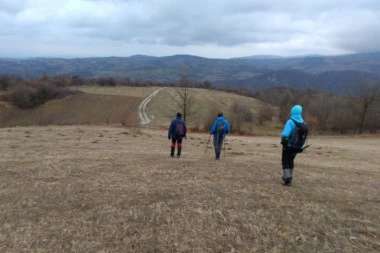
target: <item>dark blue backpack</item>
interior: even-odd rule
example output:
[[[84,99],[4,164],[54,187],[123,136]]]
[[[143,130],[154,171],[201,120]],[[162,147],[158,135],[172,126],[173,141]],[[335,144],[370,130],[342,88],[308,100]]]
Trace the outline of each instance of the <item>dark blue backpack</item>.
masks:
[[[218,139],[223,139],[225,135],[226,129],[226,125],[224,121],[225,120],[221,121],[218,120],[217,123],[216,134]]]
[[[184,137],[185,131],[184,125],[183,124],[181,120],[177,120],[175,127],[175,135],[178,137]]]
[[[292,119],[291,119],[295,124],[296,126],[293,132],[290,137],[290,139],[292,147],[302,149],[305,144],[308,134],[308,127],[306,123],[300,123]]]

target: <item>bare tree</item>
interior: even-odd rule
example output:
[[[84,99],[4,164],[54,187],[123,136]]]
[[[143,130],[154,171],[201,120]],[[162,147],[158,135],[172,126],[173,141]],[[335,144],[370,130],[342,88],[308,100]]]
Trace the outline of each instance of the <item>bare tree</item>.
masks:
[[[380,89],[380,83],[378,80],[371,82],[362,76],[354,77],[354,84],[351,88],[347,89],[347,91],[353,103],[353,109],[355,113],[358,117],[359,122],[358,123],[358,132],[362,134],[364,127],[368,120],[370,115],[374,112],[376,103],[379,99]]]
[[[252,132],[254,127],[255,122],[255,118],[253,113],[250,107],[241,103],[239,100],[234,100],[230,108],[230,112],[228,117],[230,122],[231,129],[233,129],[233,131],[244,133],[247,129],[246,127],[244,128],[245,125],[249,125],[248,129],[251,133]]]
[[[182,114],[183,116],[183,120],[186,122],[190,121],[194,119],[195,113],[192,109],[194,105],[194,97],[191,91],[191,84],[187,77],[188,75],[186,71],[182,70],[180,72],[180,78],[178,82],[178,86],[176,89],[177,96],[172,98],[176,103],[178,109]]]
[[[273,116],[275,115],[275,112],[273,108],[270,104],[265,104],[260,107],[257,118],[260,125],[263,125],[265,121],[271,121]]]

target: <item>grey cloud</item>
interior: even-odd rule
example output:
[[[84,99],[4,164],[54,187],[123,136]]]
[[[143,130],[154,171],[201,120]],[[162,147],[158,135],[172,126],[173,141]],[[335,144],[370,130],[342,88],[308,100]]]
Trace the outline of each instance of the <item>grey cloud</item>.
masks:
[[[141,12],[131,12],[128,5],[122,5],[119,12],[115,13],[108,24],[103,25],[101,20],[93,19],[91,15],[82,20],[72,24],[73,27],[98,27],[89,31],[88,36],[108,37],[114,40],[132,41],[138,37],[142,39],[145,37],[149,38],[155,36],[157,41],[170,45],[203,44],[212,43],[222,45],[235,45],[252,42],[277,41],[284,39],[289,39],[293,34],[302,33],[302,29],[297,28],[292,25],[281,23],[282,20],[275,20],[279,17],[284,17],[286,21],[291,21],[287,14],[279,13],[225,13],[222,9],[212,11],[210,6],[206,7],[202,10],[197,10],[186,8],[182,12],[177,3],[176,5],[162,6],[148,10],[143,9]],[[121,15],[125,13],[126,16]]]
[[[26,0],[0,0],[0,13],[6,13],[13,14],[13,15],[25,9],[26,7]]]
[[[79,45],[81,39],[107,41],[118,43],[171,46],[184,48],[215,45],[222,48],[227,48],[245,45],[253,45],[259,48],[269,48],[273,45],[287,47],[288,52],[296,50],[302,51],[302,46],[305,50],[346,51],[380,51],[380,3],[375,0],[344,0],[295,1],[213,0],[206,1],[197,0],[189,1],[167,0],[83,0],[71,1],[57,0],[53,3],[47,0],[23,1],[0,0],[0,17],[5,26],[0,27],[0,34],[19,38],[19,40],[35,40],[41,42],[46,41],[60,43],[70,41]]]

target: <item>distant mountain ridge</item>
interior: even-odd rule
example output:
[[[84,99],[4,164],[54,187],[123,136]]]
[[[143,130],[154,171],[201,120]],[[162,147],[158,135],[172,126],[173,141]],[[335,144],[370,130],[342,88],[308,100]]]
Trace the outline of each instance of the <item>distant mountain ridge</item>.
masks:
[[[357,54],[334,56],[317,56],[282,57],[271,55],[264,55],[225,59],[213,59],[190,55],[176,55],[161,57],[138,55],[127,57],[101,57],[68,59],[56,58],[36,58],[18,59],[0,58],[0,74],[8,74],[21,76],[28,78],[40,76],[44,74],[51,75],[66,74],[70,76],[79,75],[88,78],[105,77],[130,78],[134,80],[148,80],[171,83],[177,81],[182,70],[187,73],[188,79],[201,82],[209,80],[212,84],[230,86],[244,86],[259,89],[275,86],[285,86],[320,89],[332,92],[342,92],[342,86],[352,84],[354,76],[361,75],[373,79],[380,79],[380,53]]]

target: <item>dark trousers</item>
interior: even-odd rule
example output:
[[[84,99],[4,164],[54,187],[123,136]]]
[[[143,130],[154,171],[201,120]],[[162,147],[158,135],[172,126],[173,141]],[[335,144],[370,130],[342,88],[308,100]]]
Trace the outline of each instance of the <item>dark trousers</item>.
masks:
[[[222,149],[223,141],[223,139],[214,139],[214,143],[215,153],[216,158],[218,159],[220,158],[220,154]]]
[[[170,156],[174,156],[175,148],[177,144],[177,156],[180,156],[181,155],[182,143],[182,138],[178,138],[180,139],[172,139],[171,150]]]
[[[294,160],[296,156],[299,151],[300,150],[295,148],[284,146],[283,145],[282,155],[282,159],[283,175],[283,179],[286,184],[290,183],[292,179],[293,172],[294,166]]]

